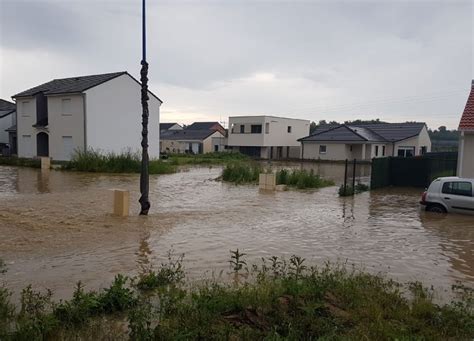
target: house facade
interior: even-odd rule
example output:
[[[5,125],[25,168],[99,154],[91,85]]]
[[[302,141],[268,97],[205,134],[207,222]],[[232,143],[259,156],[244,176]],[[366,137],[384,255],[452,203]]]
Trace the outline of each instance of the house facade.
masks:
[[[431,142],[426,124],[421,122],[415,122],[413,123],[385,123],[354,125],[346,124],[331,126],[325,126],[319,127],[313,134],[299,140],[301,143],[301,157],[304,159],[314,159],[338,161],[348,159],[354,159],[368,161],[374,158],[392,156],[405,157],[418,156],[431,151]]]
[[[192,154],[203,154],[213,152],[219,152],[224,150],[221,140],[225,137],[220,131],[206,130],[192,130],[187,128],[187,129],[163,132],[161,135],[160,148],[161,153],[175,153],[179,154],[183,153]]]
[[[15,95],[17,114],[18,157],[29,158],[39,156],[49,156],[54,160],[70,160],[75,151],[82,151],[92,149],[107,153],[121,153],[127,151],[135,152],[141,150],[141,116],[142,112],[140,98],[141,84],[127,72],[114,73],[53,80]],[[162,101],[149,91],[149,158],[159,158],[159,111]]]
[[[8,145],[10,153],[16,153],[16,107],[15,103],[0,99],[0,153],[2,153],[4,146]]]
[[[305,136],[309,133],[310,121],[306,120],[269,116],[236,116],[234,117],[229,117],[228,149],[239,152],[253,157],[265,159],[276,159],[299,158],[301,145],[298,139]]]
[[[465,108],[463,112],[459,127],[460,134],[460,138],[458,154],[458,163],[457,172],[459,177],[470,178],[474,178],[474,80],[472,80],[471,89]]]

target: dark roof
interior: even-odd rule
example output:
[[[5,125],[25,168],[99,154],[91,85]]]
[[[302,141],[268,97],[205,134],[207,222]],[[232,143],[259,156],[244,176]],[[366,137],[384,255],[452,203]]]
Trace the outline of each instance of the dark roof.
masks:
[[[186,130],[207,130],[211,129],[216,125],[220,126],[223,130],[224,129],[220,124],[219,122],[194,122],[194,123],[186,127]]]
[[[136,79],[125,71],[120,72],[101,74],[58,79],[56,79],[24,91],[12,96],[13,98],[20,97],[26,97],[33,96],[39,93],[43,93],[46,95],[50,95],[72,93],[80,93],[94,87],[120,76],[126,74],[130,76],[135,81],[140,84]],[[148,92],[162,102],[159,98],[150,91]]]
[[[160,131],[163,130],[167,130],[173,126],[176,125],[180,125],[177,123],[160,123]]]
[[[2,99],[0,99],[0,118],[2,118],[11,114],[15,112],[16,110],[16,104]]]
[[[46,95],[69,93],[79,93],[96,86],[122,75],[126,74],[128,72],[117,72],[113,73],[101,74],[95,75],[74,77],[61,79],[56,79],[24,91],[13,96],[13,98],[18,97],[34,96],[35,95],[42,92]]]
[[[15,132],[17,131],[17,127],[16,124],[12,126],[5,130],[7,132]]]
[[[392,142],[404,140],[418,135],[421,131],[426,125],[424,122],[408,122],[404,123],[386,123],[366,124],[358,125],[356,126],[368,128],[388,141]]]
[[[364,141],[371,142],[394,142],[404,140],[418,135],[425,126],[425,123],[419,122],[408,122],[406,123],[378,123],[374,124],[342,125],[330,126],[330,125],[318,127],[312,135],[299,139],[299,141],[330,141],[353,142],[360,142]]]
[[[474,80],[472,80],[471,91],[467,101],[466,104],[465,108],[463,112],[459,126],[460,131],[461,130],[474,130]]]
[[[215,133],[215,131],[209,130],[192,130],[187,129],[183,130],[169,130],[165,132],[164,132],[160,135],[160,139],[165,140],[203,140]]]

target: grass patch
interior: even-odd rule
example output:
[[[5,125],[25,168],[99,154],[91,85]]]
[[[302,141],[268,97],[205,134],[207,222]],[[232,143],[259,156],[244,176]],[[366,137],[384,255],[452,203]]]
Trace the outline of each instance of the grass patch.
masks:
[[[0,165],[9,166],[17,166],[26,167],[37,168],[41,168],[41,160],[39,159],[32,159],[13,157],[6,157],[0,156]]]
[[[358,194],[370,190],[370,186],[360,183],[359,183],[355,185],[355,190],[352,186],[348,185],[347,184],[345,189],[343,184],[339,187],[338,194],[343,197],[346,196],[353,196],[354,194]]]
[[[141,154],[139,153],[126,152],[121,154],[109,153],[105,154],[91,149],[87,151],[77,151],[73,156],[72,160],[63,165],[61,169],[88,172],[119,173],[140,173],[141,169]],[[168,174],[176,172],[176,167],[170,163],[159,160],[152,160],[149,161],[149,174]]]
[[[318,267],[308,265],[304,258],[293,256],[288,260],[276,257],[265,258],[258,264],[247,266],[244,252],[232,251],[229,273],[236,279],[232,284],[223,284],[214,281],[192,287],[183,283],[183,272],[180,258],[163,266],[167,270],[158,269],[154,274],[163,273],[160,280],[149,282],[141,277],[130,280],[124,276],[117,276],[111,286],[99,292],[85,291],[82,285],[78,284],[71,300],[55,303],[51,298],[51,292],[39,293],[28,287],[22,293],[20,311],[14,310],[8,300],[9,291],[0,292],[0,339],[71,339],[103,339],[105,334],[140,340],[185,340],[204,339],[267,340],[354,339],[377,340],[397,339],[402,340],[418,339],[423,340],[470,339],[474,338],[474,290],[461,285],[452,286],[459,299],[442,306],[433,302],[433,291],[416,282],[406,285],[375,275],[338,265]],[[140,288],[140,283],[146,283],[146,288]]]
[[[300,170],[294,170],[290,171],[285,169],[282,169],[276,172],[276,181],[277,185],[282,184],[300,189],[315,188],[320,188],[329,186],[333,186],[335,184],[333,180],[322,179],[319,175],[315,175],[313,170],[308,171],[304,169]]]

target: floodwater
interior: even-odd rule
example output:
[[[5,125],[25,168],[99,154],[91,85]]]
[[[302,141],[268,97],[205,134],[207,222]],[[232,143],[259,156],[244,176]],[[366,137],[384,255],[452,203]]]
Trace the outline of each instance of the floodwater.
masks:
[[[71,294],[74,284],[80,280],[90,289],[98,289],[108,285],[116,273],[135,274],[152,264],[157,265],[166,260],[168,250],[174,249],[176,253],[185,253],[185,267],[191,278],[203,278],[229,268],[229,250],[242,249],[250,261],[273,255],[289,257],[293,254],[304,256],[310,264],[322,264],[327,261],[348,262],[372,272],[382,272],[393,278],[403,281],[419,280],[443,292],[458,280],[474,286],[474,217],[457,215],[439,216],[419,211],[420,189],[392,188],[363,193],[353,198],[338,198],[336,186],[317,190],[260,193],[255,186],[237,186],[213,180],[221,174],[221,168],[191,168],[175,174],[150,177],[151,212],[148,217],[138,217],[139,175],[112,175],[35,170],[26,168],[0,167],[0,257],[6,261],[9,270],[2,278],[17,293],[30,283],[38,289],[51,288],[60,299]],[[131,189],[131,216],[126,218],[115,217],[110,214],[112,205],[111,192],[112,188]],[[322,170],[328,174],[341,174],[341,165],[327,166]]]

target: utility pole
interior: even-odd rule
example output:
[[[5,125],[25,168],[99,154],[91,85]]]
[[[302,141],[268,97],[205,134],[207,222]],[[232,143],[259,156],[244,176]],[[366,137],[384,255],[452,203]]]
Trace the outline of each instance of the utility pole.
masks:
[[[142,45],[141,76],[141,94],[142,116],[142,139],[141,143],[142,149],[141,172],[140,177],[140,190],[141,196],[139,200],[141,206],[140,215],[147,215],[150,208],[149,195],[149,166],[148,143],[148,120],[149,116],[148,101],[148,64],[146,61],[146,9],[145,0],[142,0]]]

